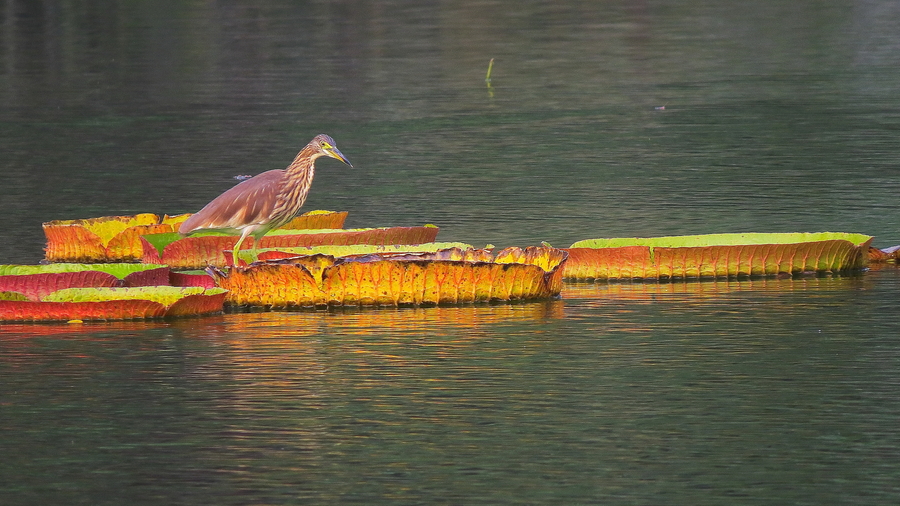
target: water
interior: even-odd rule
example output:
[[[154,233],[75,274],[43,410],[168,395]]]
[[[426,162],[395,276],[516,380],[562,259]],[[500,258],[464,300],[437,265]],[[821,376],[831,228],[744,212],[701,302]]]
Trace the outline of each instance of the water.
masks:
[[[42,256],[42,221],[145,212],[193,212],[244,175],[282,167],[316,133],[330,133],[355,169],[322,159],[306,209],[348,210],[348,227],[438,224],[441,238],[483,245],[569,244],[585,238],[750,231],[841,231],[874,234],[877,247],[900,244],[893,211],[900,186],[897,156],[900,9],[892,2],[610,2],[495,2],[256,2],[254,6],[201,2],[5,2],[0,7],[0,208],[7,222],[0,243],[0,263],[36,263]],[[406,309],[237,314],[163,322],[0,326],[0,503],[5,504],[725,504],[897,504],[900,494],[897,318],[893,317],[900,276],[893,267],[856,276],[669,284],[568,284],[561,300],[522,304]],[[495,60],[490,90],[483,80],[491,57]]]

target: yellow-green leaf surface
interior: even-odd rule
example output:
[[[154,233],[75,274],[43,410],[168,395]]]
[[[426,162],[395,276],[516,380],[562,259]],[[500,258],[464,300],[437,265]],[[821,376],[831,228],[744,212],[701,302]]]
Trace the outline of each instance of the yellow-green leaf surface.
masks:
[[[30,275],[48,273],[59,273],[89,271],[97,271],[107,273],[112,275],[119,279],[124,279],[131,274],[137,272],[166,267],[165,265],[151,264],[93,264],[71,263],[59,263],[55,264],[35,265],[0,265],[0,275]]]
[[[337,212],[321,210],[313,210],[296,217],[286,224],[279,228],[282,230],[295,229],[338,229],[343,228],[348,212]]]
[[[868,261],[868,249],[872,238],[867,235],[823,232],[775,234],[753,233],[637,238],[596,239],[576,242],[568,251],[569,259],[563,272],[566,279],[656,279],[770,275],[787,273],[791,274],[810,271],[832,272],[864,268]]]
[[[180,299],[186,296],[206,293],[213,294],[225,291],[220,288],[205,289],[200,287],[188,287],[154,286],[155,287],[103,288],[73,288],[65,289],[54,292],[43,299],[44,302],[95,302],[111,300],[148,300],[159,303],[165,306],[170,306]]]
[[[170,270],[167,266],[142,264],[50,264],[48,265],[0,265],[0,290],[17,292],[25,294],[29,300],[40,300],[45,296],[60,289],[82,287],[147,286],[169,284]]]
[[[439,230],[432,225],[413,227],[391,227],[360,229],[279,230],[271,232],[260,240],[259,248],[308,247],[312,246],[365,244],[376,245],[405,244],[416,244],[433,242]],[[141,239],[144,244],[143,261],[149,263],[162,263],[177,269],[195,269],[210,266],[223,267],[231,261],[231,251],[238,240],[238,236],[204,232],[184,238],[175,234],[145,235]],[[241,245],[245,249],[252,249],[253,239],[249,238]]]
[[[265,248],[259,250],[259,260],[267,260],[294,256],[322,254],[338,257],[373,254],[384,254],[418,252],[434,252],[450,248],[471,249],[472,245],[456,242],[433,242],[424,244],[402,245],[370,245],[366,244],[344,245],[329,245],[306,247]],[[251,250],[242,250],[239,257],[249,264],[253,259]]]
[[[159,218],[156,214],[143,213],[126,220],[85,220],[84,225],[88,230],[100,237],[102,243],[106,245],[117,235],[129,228],[136,226],[158,224]]]
[[[170,232],[174,229],[156,214],[145,213],[132,216],[112,216],[75,220],[56,220],[42,224],[47,241],[45,256],[48,261],[55,262],[114,262],[139,260],[142,254],[142,248],[138,238],[142,234]]]
[[[819,233],[732,233],[641,238],[607,238],[582,240],[572,244],[569,248],[602,248],[636,246],[645,246],[653,248],[705,247],[710,246],[744,245],[781,244],[791,244],[833,240],[843,240],[855,245],[860,245],[871,240],[871,236],[861,234],[845,233],[823,232]]]
[[[181,223],[192,215],[186,214],[172,216],[143,213],[132,216],[109,216],[85,219],[51,221],[43,224],[43,228],[47,241],[45,256],[48,261],[55,262],[131,262],[140,261],[143,255],[143,247],[140,237],[144,235],[176,232]],[[286,226],[293,228],[305,227],[310,229],[342,226],[347,212],[313,211],[297,217]]]
[[[561,289],[561,268],[567,256],[561,249],[533,248],[509,248],[496,254],[488,250],[454,248],[432,252],[418,252],[369,255],[339,258],[321,254],[257,263],[245,268],[212,271],[218,285],[229,290],[227,301],[231,304],[280,308],[338,305],[364,305],[389,306],[444,304],[537,299],[557,296]]]
[[[207,314],[221,311],[226,293],[223,289],[185,288],[161,286],[155,287],[121,288],[73,288],[56,291],[45,297],[42,301],[0,300],[0,320],[11,321],[45,321],[79,319],[84,320],[111,320],[155,318]]]

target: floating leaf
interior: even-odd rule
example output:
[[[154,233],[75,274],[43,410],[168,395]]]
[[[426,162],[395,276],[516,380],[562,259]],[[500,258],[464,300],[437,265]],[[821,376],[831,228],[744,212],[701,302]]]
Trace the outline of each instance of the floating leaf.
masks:
[[[215,287],[215,281],[206,271],[198,270],[194,270],[192,271],[171,271],[169,275],[169,284],[178,287],[197,287],[210,288]]]
[[[450,304],[504,300],[542,299],[558,295],[561,288],[561,268],[567,256],[563,250],[531,247],[526,249],[508,248],[494,256],[491,251],[454,248],[433,252],[364,255],[360,257],[337,258],[322,254],[256,263],[246,268],[211,271],[218,285],[229,290],[227,302],[238,305],[265,306],[278,308],[347,305],[365,305],[388,306]]]
[[[197,287],[152,286],[154,287],[104,288],[70,288],[57,291],[42,299],[48,302],[93,302],[111,300],[149,300],[169,306],[184,296],[203,293],[205,289]],[[217,293],[223,290],[215,289]]]
[[[569,259],[563,272],[566,279],[653,279],[719,277],[747,275],[769,275],[810,271],[839,271],[864,268],[868,260],[868,250],[872,237],[860,234],[830,233],[803,233],[769,234],[748,233],[744,234],[720,234],[647,238],[596,239],[576,242],[569,250]]]
[[[14,291],[25,294],[30,300],[39,300],[49,293],[65,288],[78,287],[150,286],[168,284],[169,280],[169,267],[160,265],[140,264],[52,264],[48,265],[0,265],[0,290]]]
[[[428,243],[435,241],[439,228],[432,226],[361,229],[283,230],[268,233],[260,242],[260,248],[306,247],[325,245],[344,245],[363,244],[376,245]],[[223,267],[230,261],[231,251],[238,240],[238,236],[215,233],[202,233],[185,237],[174,234],[147,235],[141,237],[144,248],[143,261],[147,263],[163,263],[177,269],[195,269],[210,266]],[[248,238],[242,246],[249,250],[252,246],[253,238]]]
[[[402,244],[380,245],[359,244],[349,245],[329,245],[306,247],[267,248],[259,250],[258,260],[270,260],[297,256],[321,254],[337,257],[364,255],[375,253],[382,254],[417,252],[434,252],[451,248],[472,249],[471,245],[455,242],[431,242],[420,244]],[[240,258],[249,264],[253,259],[250,250],[241,250]]]
[[[177,225],[180,226],[180,224],[188,219],[193,214],[189,213],[182,214],[173,216],[165,215],[164,216],[161,221],[161,224],[165,224],[172,225],[173,229],[177,230]]]
[[[126,240],[116,238],[127,230],[135,231],[131,235],[143,233],[156,233],[173,230],[170,225],[160,225],[160,218],[154,214],[145,213],[134,216],[111,216],[78,220],[58,220],[44,223],[43,227],[47,242],[45,250],[47,260],[54,262],[78,262],[135,261],[139,259],[142,251],[135,239],[131,239],[130,247]]]
[[[108,245],[112,239],[130,227],[159,224],[159,218],[156,214],[143,213],[132,217],[124,216],[120,216],[110,220],[102,219],[94,219],[82,220],[82,223],[85,228],[99,237],[103,246]]]
[[[140,261],[143,256],[143,246],[139,238],[144,235],[176,232],[181,223],[192,215],[186,214],[160,217],[155,214],[144,213],[133,216],[112,216],[75,220],[57,220],[45,223],[43,227],[47,242],[45,250],[46,260],[53,262],[131,262]],[[297,217],[287,225],[291,227],[324,228],[341,227],[347,216],[347,212],[313,211]]]
[[[0,320],[36,321],[43,320],[106,320],[152,318],[205,314],[221,311],[226,292],[219,288],[206,289],[161,286],[155,287],[112,288],[73,288],[60,290],[47,295],[42,302],[0,300]]]
[[[339,212],[315,210],[296,217],[286,224],[279,228],[282,230],[298,230],[321,229],[342,229],[349,212]]]

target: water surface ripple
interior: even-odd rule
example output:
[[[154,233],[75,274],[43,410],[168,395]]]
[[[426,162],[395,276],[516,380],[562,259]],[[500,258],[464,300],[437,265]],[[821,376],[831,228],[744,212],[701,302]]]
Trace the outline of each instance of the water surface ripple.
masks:
[[[874,235],[876,247],[900,244],[897,225],[900,13],[897,2],[775,1],[369,2],[165,2],[23,2],[0,2],[0,213],[0,263],[36,263],[43,257],[43,221],[114,215],[194,212],[236,182],[233,176],[284,167],[314,134],[329,133],[355,168],[322,159],[305,209],[347,210],[349,227],[439,225],[439,240],[498,245],[570,244],[588,238],[734,232],[850,232]],[[893,267],[851,276],[678,283],[568,284],[560,301],[431,308],[228,314],[206,318],[120,323],[0,325],[0,504],[235,504],[899,504],[900,498],[898,271]],[[490,90],[483,81],[489,59],[495,59]]]

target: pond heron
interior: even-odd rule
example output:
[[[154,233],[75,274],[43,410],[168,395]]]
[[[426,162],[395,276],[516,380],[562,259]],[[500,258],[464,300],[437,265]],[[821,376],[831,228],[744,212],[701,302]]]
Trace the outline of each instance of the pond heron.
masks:
[[[233,265],[238,266],[238,251],[248,235],[254,238],[253,248],[254,256],[260,240],[269,230],[280,227],[290,221],[304,204],[314,176],[314,164],[316,159],[322,156],[334,158],[352,167],[349,161],[337,148],[333,139],[327,135],[321,134],[311,140],[297,155],[292,163],[285,170],[271,170],[245,180],[223,193],[181,224],[179,233],[186,235],[202,230],[217,230],[241,235],[232,252]]]

